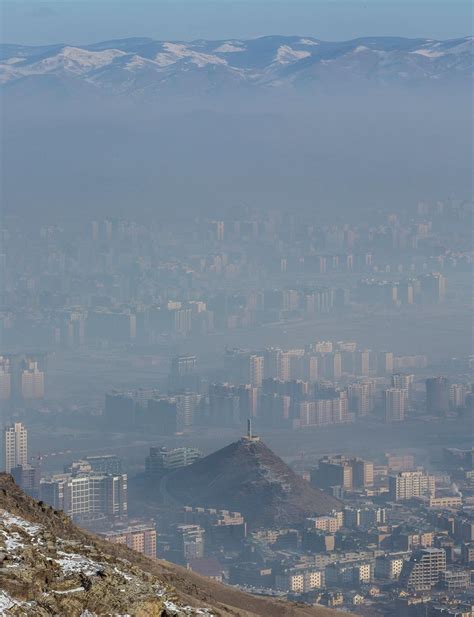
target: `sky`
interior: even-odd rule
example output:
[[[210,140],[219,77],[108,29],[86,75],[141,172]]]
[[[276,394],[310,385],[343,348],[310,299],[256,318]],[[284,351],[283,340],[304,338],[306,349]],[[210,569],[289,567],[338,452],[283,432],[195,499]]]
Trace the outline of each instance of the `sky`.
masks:
[[[472,6],[470,1],[462,0],[217,0],[106,0],[2,0],[2,39],[4,43],[41,44],[58,43],[83,44],[112,39],[141,36],[159,39],[191,40],[195,39],[248,38],[269,34],[310,35],[326,40],[342,40],[370,35],[440,38],[445,39],[469,35],[472,31]]]

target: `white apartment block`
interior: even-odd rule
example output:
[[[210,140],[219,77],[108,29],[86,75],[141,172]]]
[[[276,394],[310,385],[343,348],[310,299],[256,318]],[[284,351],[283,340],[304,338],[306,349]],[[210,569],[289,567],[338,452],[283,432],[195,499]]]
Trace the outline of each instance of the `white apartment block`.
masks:
[[[4,465],[6,473],[10,473],[13,468],[19,466],[26,466],[28,462],[27,431],[22,423],[15,423],[4,430]]]
[[[282,591],[297,593],[301,593],[316,589],[321,589],[324,585],[324,572],[318,569],[305,567],[304,568],[296,567],[284,571],[283,573],[276,575],[276,588]]]
[[[430,497],[435,496],[435,477],[428,474],[422,471],[412,471],[408,472],[401,472],[394,476],[389,476],[389,484],[390,498],[395,501],[409,500],[415,497],[421,497],[426,496]]]

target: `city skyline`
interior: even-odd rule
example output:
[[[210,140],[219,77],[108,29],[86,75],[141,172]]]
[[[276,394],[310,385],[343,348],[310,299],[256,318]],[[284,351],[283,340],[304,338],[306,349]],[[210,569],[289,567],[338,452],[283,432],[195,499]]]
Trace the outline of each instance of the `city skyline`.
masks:
[[[139,615],[285,617],[327,617],[343,613],[365,617],[472,617],[474,605],[473,293],[472,5],[463,0],[5,0],[0,53],[1,138],[0,288],[0,613],[33,615]]]

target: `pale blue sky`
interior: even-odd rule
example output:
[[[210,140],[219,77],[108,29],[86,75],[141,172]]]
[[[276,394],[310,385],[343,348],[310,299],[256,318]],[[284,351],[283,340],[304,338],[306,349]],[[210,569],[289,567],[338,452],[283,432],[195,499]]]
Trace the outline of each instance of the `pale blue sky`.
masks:
[[[269,34],[289,34],[312,35],[325,40],[341,40],[367,35],[395,35],[411,37],[452,38],[472,34],[472,6],[470,1],[459,0],[213,0],[53,0],[2,0],[3,24],[2,41],[30,44],[43,44],[57,42],[79,44],[124,37],[145,36],[160,39],[243,38]]]

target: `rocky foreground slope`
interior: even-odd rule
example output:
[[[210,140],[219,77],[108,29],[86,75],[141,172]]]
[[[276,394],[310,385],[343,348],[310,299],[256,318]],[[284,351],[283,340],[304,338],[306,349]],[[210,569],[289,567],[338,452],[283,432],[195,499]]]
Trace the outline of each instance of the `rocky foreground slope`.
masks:
[[[79,529],[63,514],[26,496],[15,484],[10,475],[0,473],[0,614],[7,616],[46,616],[89,617],[111,615],[151,617],[156,616],[249,616],[259,615],[271,617],[329,617],[334,611],[255,597],[201,577],[167,562],[151,560],[122,546],[111,544]]]

